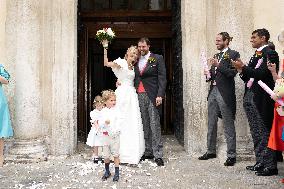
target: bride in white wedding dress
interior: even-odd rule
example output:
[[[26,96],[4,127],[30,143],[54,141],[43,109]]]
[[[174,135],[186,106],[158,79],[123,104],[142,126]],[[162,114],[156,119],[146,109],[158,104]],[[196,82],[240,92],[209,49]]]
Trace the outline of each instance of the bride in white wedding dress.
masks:
[[[123,163],[134,164],[138,164],[145,150],[145,145],[143,128],[140,110],[139,106],[138,97],[134,85],[134,79],[135,75],[133,65],[137,61],[138,55],[138,50],[136,46],[131,46],[127,51],[125,56],[123,59],[119,58],[111,62],[108,61],[107,55],[107,51],[108,50],[104,49],[104,66],[111,67],[120,84],[115,91],[116,95],[116,107],[118,110],[120,119],[119,123],[120,131],[120,162]]]

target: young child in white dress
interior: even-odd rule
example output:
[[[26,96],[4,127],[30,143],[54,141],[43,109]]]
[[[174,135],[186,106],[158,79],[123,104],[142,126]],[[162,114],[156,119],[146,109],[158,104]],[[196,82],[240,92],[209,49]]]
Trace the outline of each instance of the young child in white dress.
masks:
[[[93,106],[95,109],[94,110],[90,112],[90,116],[91,120],[90,121],[92,126],[90,132],[89,132],[86,144],[89,146],[93,147],[93,153],[92,158],[94,162],[94,163],[98,163],[100,160],[103,164],[103,162],[102,158],[98,156],[98,148],[103,146],[104,145],[104,141],[103,134],[105,125],[104,124],[102,120],[103,118],[102,111],[101,111],[104,107],[104,103],[102,97],[98,95],[98,96],[95,97],[94,101]]]
[[[118,181],[119,179],[119,165],[120,161],[119,158],[120,136],[119,119],[116,108],[115,109],[116,101],[116,96],[114,91],[110,90],[106,90],[102,92],[102,97],[106,107],[102,109],[102,113],[104,118],[103,119],[105,123],[105,127],[108,129],[103,132],[103,136],[105,139],[105,145],[103,146],[103,150],[105,166],[105,172],[102,178],[103,181],[107,180],[111,175],[109,168],[110,162],[110,156],[113,156],[114,160],[115,168],[115,173],[113,179],[113,181]]]

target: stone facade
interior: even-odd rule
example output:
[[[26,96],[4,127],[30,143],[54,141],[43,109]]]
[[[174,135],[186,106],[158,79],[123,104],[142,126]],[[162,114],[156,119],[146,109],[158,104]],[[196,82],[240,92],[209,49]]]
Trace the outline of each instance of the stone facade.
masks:
[[[6,0],[0,0],[0,62],[6,66],[12,76],[11,82],[5,89],[9,102],[15,135],[14,139],[8,141],[9,146],[15,145],[7,152],[11,159],[21,157],[33,151],[36,156],[24,157],[44,159],[47,153],[56,155],[65,154],[71,154],[76,150],[77,142],[77,0],[16,0],[12,1]],[[176,134],[180,138],[184,138],[184,146],[187,152],[192,155],[199,154],[205,151],[206,147],[207,119],[207,95],[208,87],[204,80],[200,63],[200,51],[205,50],[208,56],[212,55],[216,52],[215,45],[215,37],[218,32],[227,31],[234,37],[231,47],[240,52],[242,59],[248,60],[253,51],[249,41],[251,33],[255,28],[266,27],[271,33],[271,39],[275,42],[277,50],[281,50],[276,38],[279,32],[284,29],[284,17],[281,13],[284,8],[284,1],[280,0],[269,1],[261,0],[218,0],[214,1],[208,0],[181,0],[173,5],[173,19],[176,23],[173,28],[175,42],[175,66],[174,70],[178,72],[174,79],[173,89],[180,91],[174,98],[177,104],[184,107],[175,112],[181,117],[175,117],[179,122],[175,122]],[[236,76],[237,100],[237,116],[236,120],[238,153],[245,155],[252,153],[248,125],[242,106],[242,99],[244,88],[242,81]],[[223,135],[222,124],[219,125],[219,154],[225,154],[226,148]]]

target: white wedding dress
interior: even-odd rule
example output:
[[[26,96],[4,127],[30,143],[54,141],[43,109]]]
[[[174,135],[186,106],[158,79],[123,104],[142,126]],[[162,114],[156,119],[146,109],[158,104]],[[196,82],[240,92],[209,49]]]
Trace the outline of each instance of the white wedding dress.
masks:
[[[127,62],[125,59],[117,58],[114,62],[118,64],[122,68],[114,68],[112,69],[114,73],[121,85],[117,87],[115,91],[116,95],[116,107],[119,113],[120,121],[120,163],[138,164],[145,150],[145,145],[143,128],[140,110],[139,106],[138,97],[134,85],[134,79],[135,75],[134,70],[129,70]]]

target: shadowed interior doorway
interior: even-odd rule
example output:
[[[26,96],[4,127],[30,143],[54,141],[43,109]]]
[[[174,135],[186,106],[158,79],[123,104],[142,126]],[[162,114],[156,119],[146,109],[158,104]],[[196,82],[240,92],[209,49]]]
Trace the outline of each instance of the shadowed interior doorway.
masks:
[[[93,109],[92,105],[94,97],[106,89],[111,89],[115,90],[116,79],[110,68],[103,67],[103,50],[102,46],[95,37],[97,30],[106,27],[110,27],[116,32],[117,38],[110,44],[109,48],[108,59],[113,60],[119,57],[123,58],[127,49],[131,45],[137,45],[137,42],[140,37],[149,37],[151,42],[151,52],[163,55],[164,57],[167,70],[167,79],[168,83],[166,91],[166,96],[163,105],[163,116],[161,117],[162,131],[163,134],[175,134],[175,130],[174,117],[175,111],[173,99],[173,83],[175,56],[174,58],[175,49],[172,48],[175,47],[172,28],[172,18],[171,1],[165,0],[157,4],[150,4],[157,1],[118,1],[107,1],[87,0],[89,1],[79,0],[78,15],[78,78],[78,139],[84,142],[90,129],[89,118],[89,112]],[[179,135],[178,139],[183,143],[183,135]],[[139,4],[133,5],[134,2]]]

